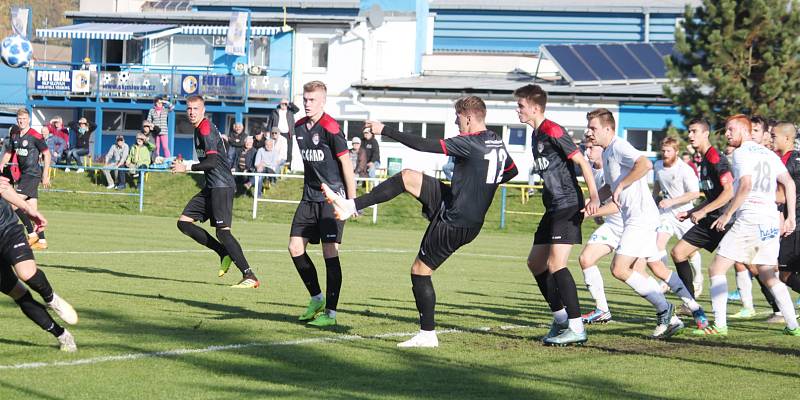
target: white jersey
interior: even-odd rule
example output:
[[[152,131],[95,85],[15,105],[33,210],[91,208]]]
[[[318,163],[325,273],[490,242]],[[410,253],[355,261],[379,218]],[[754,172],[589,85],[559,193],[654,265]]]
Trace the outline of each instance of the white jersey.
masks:
[[[788,170],[777,155],[772,151],[763,146],[752,141],[745,141],[733,153],[734,194],[738,190],[741,178],[746,175],[751,177],[752,187],[744,202],[736,212],[737,218],[744,218],[750,221],[759,221],[764,218],[768,219],[777,218],[776,201],[777,177]]]
[[[623,222],[622,217],[620,212],[618,212],[604,217],[605,224],[613,225],[621,230],[623,226]],[[594,177],[596,185],[598,189],[605,185],[604,174],[602,169],[598,170],[593,168]],[[610,199],[603,204],[611,201]]]
[[[619,198],[621,213],[625,225],[634,225],[653,228],[659,224],[659,212],[647,183],[647,177],[643,176],[622,191]],[[604,178],[606,183],[610,185],[612,193],[618,187],[623,178],[630,174],[635,162],[643,155],[623,138],[615,137],[603,153]]]
[[[660,194],[661,198],[666,199],[676,198],[681,196],[688,192],[699,192],[699,180],[693,169],[678,157],[671,167],[665,167],[663,160],[659,160],[654,163],[654,178],[660,188]],[[661,210],[661,213],[668,213],[676,214],[680,212],[687,211],[693,208],[693,203],[689,201]]]

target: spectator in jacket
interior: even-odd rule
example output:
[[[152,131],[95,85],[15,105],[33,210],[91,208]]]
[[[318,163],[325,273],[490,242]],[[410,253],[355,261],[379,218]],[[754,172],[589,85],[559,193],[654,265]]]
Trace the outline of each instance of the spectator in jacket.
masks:
[[[143,123],[141,132],[144,134],[147,139],[146,141],[149,142],[152,140],[155,144],[156,138],[160,135],[161,131],[160,127],[154,125],[151,121],[145,120]]]
[[[366,153],[362,146],[362,140],[358,137],[353,137],[352,142],[351,140],[352,146],[350,150],[350,156],[351,160],[354,170],[355,175],[358,177],[367,177],[368,173],[366,167]]]
[[[280,103],[276,109],[272,110],[268,127],[271,132],[273,129],[277,128],[281,135],[286,139],[287,145],[287,161],[291,166],[291,160],[293,147],[295,122],[295,114],[299,111],[299,107],[285,99],[281,99]]]
[[[235,169],[235,163],[242,151],[247,134],[244,129],[244,125],[239,122],[235,122],[228,137],[229,148],[227,156],[231,169]]]
[[[170,111],[175,107],[163,98],[164,97],[159,96],[154,99],[154,105],[149,111],[146,120],[150,122],[156,127],[158,127],[158,131],[153,130],[153,133],[155,141],[155,156],[159,156],[161,148],[163,149],[164,157],[169,158],[171,154],[168,145],[168,119]]]
[[[255,158],[258,149],[254,147],[254,137],[248,136],[245,140],[245,144],[236,164],[236,172],[255,172]],[[242,176],[236,176],[237,183],[241,184],[243,183],[244,188],[249,190],[249,189],[254,183],[254,179]]]
[[[277,129],[273,127],[271,133],[271,140],[274,142],[273,146],[278,158],[277,169],[275,169],[276,173],[280,173],[282,165],[287,162],[288,152],[288,145],[287,140]]]
[[[105,157],[105,167],[112,168],[124,168],[129,156],[129,147],[125,142],[123,136],[119,135],[116,139],[115,143],[111,146]],[[107,181],[107,188],[110,189],[115,187],[115,185],[111,170],[105,169],[103,171]],[[113,171],[113,174],[117,176],[118,180],[124,188],[124,179],[120,179],[121,170]]]
[[[91,136],[97,127],[95,123],[89,122],[84,116],[77,121],[72,121],[69,125],[70,135],[75,137],[75,146],[70,146],[64,165],[70,165],[73,160],[78,167],[78,173],[83,172],[83,164],[82,157],[90,154],[90,142]],[[66,172],[70,171],[67,167]]]
[[[49,150],[51,154],[51,164],[53,165],[58,164],[65,155],[67,144],[66,140],[63,137],[53,134],[49,125],[43,127],[41,131]]]
[[[365,130],[363,133],[363,137],[362,146],[366,153],[368,176],[375,179],[377,171],[381,167],[380,160],[380,150],[378,142],[371,131]]]
[[[267,123],[264,123],[253,136],[254,141],[253,146],[254,148],[258,149],[263,147],[265,142],[269,137],[269,128]]]
[[[119,190],[124,189],[126,184],[128,172],[133,172],[133,177],[141,179],[143,174],[141,174],[137,170],[147,168],[151,161],[151,150],[147,143],[147,138],[142,132],[136,135],[136,144],[130,147],[128,156],[125,165],[129,170],[123,169],[119,171],[119,181],[116,188]]]
[[[275,142],[270,139],[265,142],[265,146],[257,150],[254,165],[255,163],[256,172],[262,173],[275,174],[279,168],[280,165],[279,154],[275,151],[274,146]],[[276,182],[276,177],[269,177],[268,180],[272,183]]]
[[[52,118],[47,126],[51,134],[61,138],[64,142],[66,144],[64,150],[69,149],[70,134],[68,130],[64,125],[62,117],[56,116]]]

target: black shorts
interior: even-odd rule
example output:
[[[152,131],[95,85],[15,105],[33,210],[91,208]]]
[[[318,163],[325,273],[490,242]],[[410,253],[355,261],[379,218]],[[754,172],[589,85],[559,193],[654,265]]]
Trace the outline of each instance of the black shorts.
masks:
[[[780,244],[779,257],[778,255],[779,270],[783,271],[800,272],[800,232],[794,231],[788,236],[782,238]]]
[[[582,237],[581,226],[583,219],[583,214],[578,206],[574,206],[545,212],[534,235],[533,245],[554,244],[582,244]]]
[[[724,231],[720,231],[711,228],[711,224],[719,217],[716,215],[714,216],[707,216],[699,221],[680,239],[697,248],[702,248],[710,252],[714,252],[724,236],[729,230],[733,224],[733,221],[726,226]]]
[[[28,198],[32,198],[34,199],[38,198],[38,187],[41,181],[41,177],[39,177],[28,175],[22,175],[19,180],[16,184],[16,192]]]
[[[210,219],[212,227],[219,228],[231,227],[232,223],[232,213],[234,192],[235,188],[203,188],[200,192],[195,195],[187,204],[181,214],[194,219],[192,220],[203,222]]]
[[[307,239],[311,244],[326,243],[341,243],[343,234],[344,221],[340,221],[335,218],[333,206],[326,202],[315,202],[302,200],[298,206],[293,218],[290,231],[290,237],[301,237]]]
[[[423,206],[423,211],[430,222],[422,239],[417,257],[430,268],[435,270],[443,263],[458,249],[474,240],[479,234],[481,227],[463,227],[455,226],[443,220],[445,199],[452,195],[451,187],[432,177],[424,175],[419,200]]]
[[[22,225],[16,224],[6,229],[0,236],[0,292],[7,294],[13,289],[18,280],[12,268],[15,265],[21,262],[34,259],[34,255],[27,241]]]

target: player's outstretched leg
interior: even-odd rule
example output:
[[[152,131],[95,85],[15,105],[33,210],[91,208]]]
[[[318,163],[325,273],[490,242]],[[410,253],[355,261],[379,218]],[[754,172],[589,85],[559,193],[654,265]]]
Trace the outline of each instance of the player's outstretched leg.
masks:
[[[19,262],[13,266],[19,279],[26,283],[30,288],[39,294],[48,306],[55,311],[63,321],[71,325],[77,324],[78,320],[78,316],[75,310],[70,304],[54,293],[53,289],[44,272],[37,267],[33,258]]]
[[[12,298],[17,304],[25,315],[44,330],[51,334],[58,340],[61,351],[72,352],[77,350],[74,338],[68,331],[55,322],[47,312],[44,306],[34,300],[30,293],[20,281],[14,279],[12,284],[13,273],[3,273],[3,278],[6,282],[2,282],[2,292]]]
[[[392,176],[378,185],[372,191],[354,199],[346,199],[333,191],[325,184],[322,184],[322,190],[329,202],[333,204],[336,217],[340,220],[346,220],[358,211],[370,206],[388,201],[396,197],[405,192],[410,194],[416,198],[420,196],[423,178],[423,174],[421,172],[408,169],[404,169],[399,173]]]
[[[242,249],[239,243],[232,234],[230,228],[216,228],[216,235],[219,241],[224,247],[227,254],[228,254],[242,274],[242,279],[238,284],[230,286],[233,288],[257,288],[260,286],[260,282],[251,269],[248,262],[245,257]]]
[[[633,289],[638,294],[653,305],[656,310],[657,325],[652,335],[654,339],[664,339],[670,337],[683,328],[683,323],[674,314],[674,306],[667,301],[663,293],[661,293],[660,286],[656,280],[649,276],[632,269],[636,261],[635,257],[618,254],[616,254],[612,261],[612,273],[614,277],[625,283]]]
[[[436,297],[431,278],[432,270],[426,266],[417,258],[414,263],[411,276],[412,288],[416,305],[420,318],[420,331],[415,336],[408,340],[397,344],[397,346],[402,348],[417,347],[425,347],[427,348],[438,347],[438,339],[435,329],[435,309]]]

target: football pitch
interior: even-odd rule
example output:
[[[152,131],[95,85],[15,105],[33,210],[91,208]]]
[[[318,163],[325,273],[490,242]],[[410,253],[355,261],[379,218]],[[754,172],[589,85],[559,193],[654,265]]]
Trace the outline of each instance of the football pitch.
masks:
[[[798,379],[798,339],[781,335],[782,326],[763,323],[766,314],[747,321],[731,320],[729,338],[694,338],[688,331],[666,342],[647,339],[655,324],[653,309],[633,291],[610,277],[606,259],[602,269],[615,322],[588,327],[589,341],[583,347],[551,348],[539,344],[552,317],[524,263],[534,228],[526,233],[485,232],[447,261],[434,276],[440,348],[434,349],[399,349],[395,345],[419,330],[408,272],[424,230],[356,224],[347,225],[341,253],[344,280],[335,329],[308,328],[297,320],[309,299],[286,250],[289,225],[235,220],[234,231],[263,285],[258,289],[230,289],[240,276],[234,267],[226,277],[217,278],[216,256],[185,237],[175,228],[175,218],[54,211],[48,212],[50,248],[35,255],[58,293],[77,308],[81,321],[71,329],[80,350],[73,354],[58,352],[55,339],[27,320],[9,298],[0,301],[0,399],[217,399],[297,398],[334,399],[657,398],[794,398]],[[578,285],[584,312],[591,305],[578,265],[578,247],[572,253],[570,267]],[[309,246],[324,289],[325,273],[319,246]],[[755,289],[756,308],[763,312],[769,308]],[[707,288],[699,301],[710,313]]]

